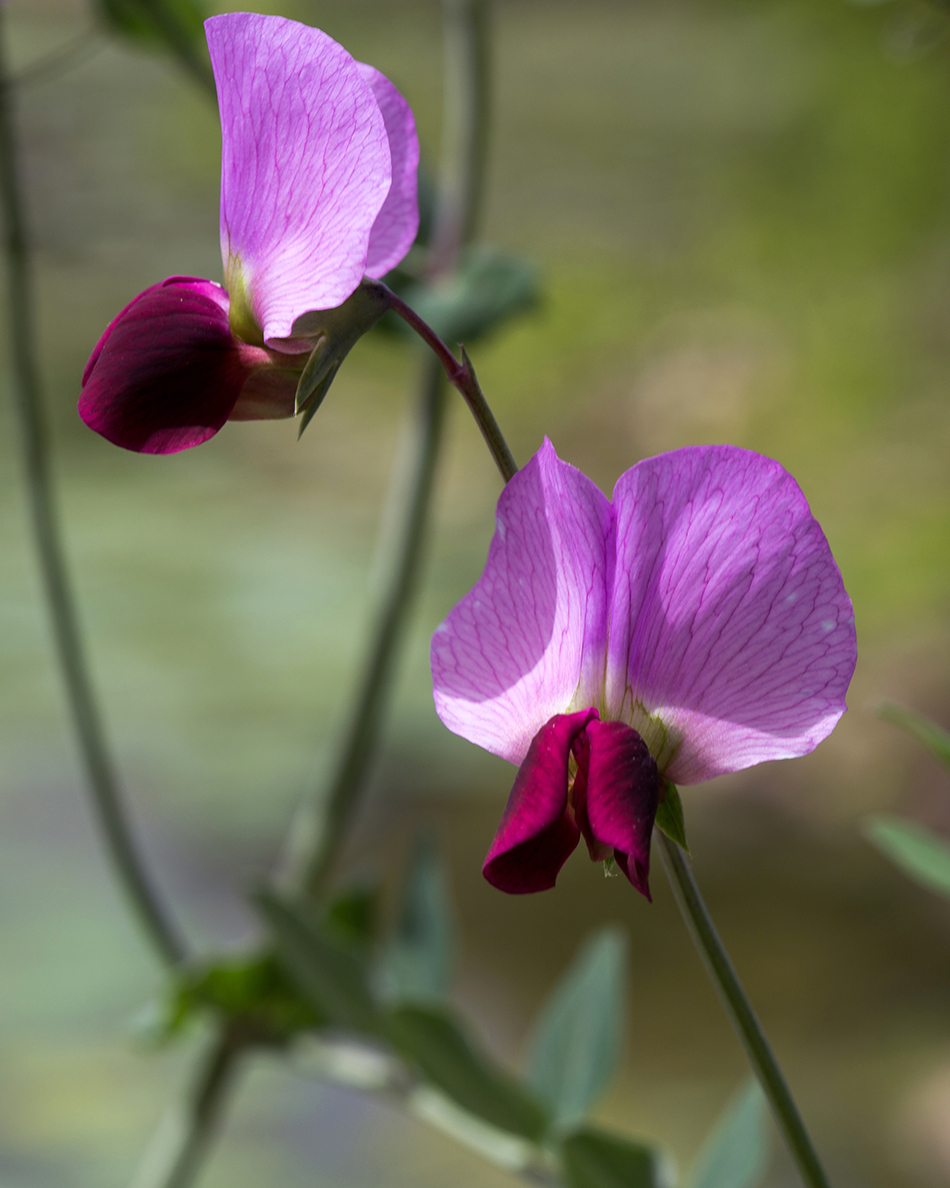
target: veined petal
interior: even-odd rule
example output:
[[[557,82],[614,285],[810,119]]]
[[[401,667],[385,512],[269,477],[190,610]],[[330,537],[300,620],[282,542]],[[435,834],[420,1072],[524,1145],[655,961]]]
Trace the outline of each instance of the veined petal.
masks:
[[[583,810],[592,840],[613,849],[616,861],[634,887],[651,900],[648,881],[651,836],[658,806],[659,778],[656,763],[640,735],[624,723],[616,721],[593,721],[586,727],[587,763],[585,797]]]
[[[528,893],[553,888],[560,869],[578,843],[580,832],[568,805],[569,756],[575,739],[596,715],[596,710],[588,709],[572,714],[555,716],[543,725],[531,742],[527,755],[520,767],[501,822],[483,866],[483,875],[496,888],[514,894]]]
[[[417,186],[419,146],[413,114],[409,105],[394,85],[380,72],[370,65],[357,63],[361,75],[374,94],[384,120],[390,148],[392,180],[391,188],[371,230],[365,273],[372,278],[381,278],[403,259],[415,239],[419,220]]]
[[[767,760],[797,756],[812,750],[832,729],[846,709],[844,698],[857,658],[853,611],[827,542],[796,482],[777,462],[731,446],[689,447],[641,462],[621,476],[614,491],[617,532],[615,581],[612,596],[606,691],[607,716],[630,722],[643,734],[654,728],[647,716],[659,718],[668,736],[659,767],[677,783],[694,783]]]
[[[612,543],[613,519],[610,504],[596,486],[579,471],[560,461],[548,440],[542,448],[509,482],[499,499],[495,530],[483,576],[434,633],[431,650],[435,705],[440,718],[450,730],[508,760],[520,764],[539,729],[549,719],[575,705],[599,704],[606,643],[606,599]]]
[[[209,281],[177,277],[150,288],[134,299],[109,325],[92,354],[84,374],[78,413],[87,425],[118,446],[144,453],[173,453],[199,444],[212,436],[225,424],[252,369],[253,348],[243,348],[232,339],[227,312],[229,302],[223,288]]]
[[[306,312],[337,307],[356,289],[365,272],[370,233],[390,189],[392,177],[389,138],[379,104],[352,57],[325,33],[284,18],[236,12],[208,19],[205,26],[218,92],[222,129],[221,237],[226,277],[236,293],[238,280],[267,343],[289,338],[295,319]]]

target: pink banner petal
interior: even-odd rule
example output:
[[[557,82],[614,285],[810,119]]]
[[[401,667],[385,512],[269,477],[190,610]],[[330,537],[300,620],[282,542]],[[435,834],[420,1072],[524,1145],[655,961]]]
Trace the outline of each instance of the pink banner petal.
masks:
[[[568,805],[569,756],[573,742],[596,714],[596,710],[589,709],[569,715],[556,715],[541,728],[531,742],[526,758],[520,767],[501,822],[483,866],[484,877],[498,889],[515,894],[530,893],[552,887],[563,864],[576,847],[580,834]]]
[[[187,278],[172,278],[141,293],[108,327],[87,364],[78,411],[87,425],[118,446],[144,453],[174,453],[206,441],[224,425],[251,371],[231,334],[227,313],[227,294],[212,282]]]
[[[618,525],[616,575],[612,597],[605,716],[631,721],[645,734],[644,714],[658,715],[668,729],[673,761],[660,767],[676,783],[694,783],[767,760],[803,755],[828,735],[846,709],[844,698],[857,659],[853,611],[828,544],[795,480],[775,461],[731,446],[690,447],[643,461],[620,477],[613,495]]]
[[[588,478],[560,460],[547,440],[539,452],[509,483],[499,499],[496,528],[483,576],[436,631],[430,648],[436,710],[447,728],[509,761],[521,764],[535,735],[548,719],[573,707],[599,704],[607,630],[606,593],[613,517],[609,502]]]
[[[222,129],[221,237],[228,287],[238,275],[267,343],[290,337],[294,321],[305,312],[338,307],[356,288],[365,272],[370,234],[392,184],[389,136],[377,101],[351,56],[323,32],[281,17],[237,13],[210,18],[205,26],[218,92]]]
[[[362,77],[371,88],[381,111],[389,140],[392,166],[392,185],[371,231],[365,273],[372,278],[381,278],[401,261],[415,240],[419,221],[417,187],[419,146],[413,114],[407,102],[393,84],[380,72],[368,64],[356,63]]]

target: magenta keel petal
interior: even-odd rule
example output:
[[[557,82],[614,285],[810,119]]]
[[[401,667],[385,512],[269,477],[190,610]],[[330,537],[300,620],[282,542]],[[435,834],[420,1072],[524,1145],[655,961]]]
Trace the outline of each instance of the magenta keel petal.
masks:
[[[86,424],[118,446],[144,453],[173,453],[204,442],[220,429],[229,416],[249,372],[232,337],[226,310],[226,293],[208,281],[174,278],[141,293],[109,326],[87,365],[78,411]]]
[[[381,278],[403,259],[415,239],[419,223],[417,185],[419,147],[413,114],[407,102],[392,83],[374,67],[361,63],[356,63],[363,78],[372,90],[384,119],[391,154],[392,184],[371,231],[365,273],[372,278]]]
[[[580,834],[568,804],[569,758],[573,742],[597,713],[590,709],[578,713],[554,716],[537,733],[519,770],[501,822],[483,866],[484,877],[494,886],[509,893],[519,894],[544,890],[554,886],[558,872],[577,844]]]
[[[279,17],[237,13],[210,18],[205,25],[217,85],[222,127],[221,236],[227,282],[236,294],[239,282],[267,343],[290,337],[294,321],[306,312],[337,307],[354,291],[364,275],[371,232],[392,185],[390,138],[376,98],[351,56],[323,32]]]

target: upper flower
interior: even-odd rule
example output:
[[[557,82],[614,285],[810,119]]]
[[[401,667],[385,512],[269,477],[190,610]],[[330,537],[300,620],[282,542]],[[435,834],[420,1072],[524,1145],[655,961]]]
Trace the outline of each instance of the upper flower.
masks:
[[[645,460],[620,476],[611,503],[585,475],[559,460],[548,442],[510,482],[499,500],[496,529],[483,576],[434,634],[431,655],[436,710],[452,731],[522,767],[485,866],[486,878],[507,891],[530,891],[550,885],[583,832],[595,859],[613,853],[632,882],[646,892],[650,837],[663,777],[690,784],[769,760],[805,755],[827,736],[846,709],[844,698],[857,658],[853,611],[827,542],[796,482],[777,462],[731,446],[690,447]]]
[[[79,411],[86,423],[117,444],[147,452],[172,452],[203,442],[230,417],[292,416],[297,379],[311,350],[326,330],[315,311],[336,310],[355,292],[363,277],[380,278],[401,260],[415,238],[418,222],[416,183],[418,144],[411,110],[394,86],[374,68],[357,62],[325,33],[284,18],[239,13],[210,18],[205,26],[218,92],[222,131],[221,242],[226,288],[190,278],[172,278],[137,297],[107,329],[87,365]],[[348,346],[354,335],[336,329]]]

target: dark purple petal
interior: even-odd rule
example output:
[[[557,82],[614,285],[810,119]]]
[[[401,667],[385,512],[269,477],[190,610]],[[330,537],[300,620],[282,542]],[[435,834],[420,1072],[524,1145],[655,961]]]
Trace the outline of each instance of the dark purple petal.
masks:
[[[227,294],[212,282],[187,278],[172,278],[141,293],[109,326],[91,356],[85,372],[78,412],[87,425],[115,444],[139,452],[168,454],[202,443],[216,433],[228,418],[251,371],[249,357],[264,354],[238,345],[232,337],[227,314]]]
[[[372,278],[381,278],[402,260],[415,239],[419,223],[417,188],[419,146],[413,114],[407,102],[393,84],[374,67],[361,63],[356,63],[364,81],[371,87],[385,122],[392,162],[392,185],[371,231],[365,272]]]
[[[349,53],[323,32],[284,18],[235,12],[208,19],[205,26],[218,92],[222,129],[221,235],[226,282],[236,295],[239,282],[267,344],[290,338],[295,320],[308,311],[336,308],[355,290],[364,274],[371,230],[392,186],[390,142],[378,101]]]
[[[506,892],[520,894],[544,890],[554,886],[558,872],[577,844],[580,834],[568,804],[569,755],[575,739],[596,716],[596,710],[588,709],[577,713],[554,716],[537,732],[520,767],[502,819],[483,866],[483,874],[492,885]]]
[[[853,610],[825,537],[795,480],[774,460],[730,446],[690,447],[641,462],[621,477],[613,493],[616,516],[616,575],[612,597],[604,715],[630,722],[645,736],[664,773],[677,783],[694,783],[769,760],[807,754],[829,733],[846,709],[844,697],[857,659]]]
[[[596,846],[612,848],[618,864],[634,887],[651,900],[648,881],[651,838],[658,805],[659,781],[657,766],[644,741],[637,732],[621,722],[594,720],[587,725],[584,755],[586,762],[586,782],[581,799],[576,779],[574,791],[575,811],[594,858],[599,859],[604,856]]]
[[[560,461],[548,441],[508,484],[499,499],[496,528],[484,572],[473,590],[456,606],[432,638],[431,659],[436,710],[448,729],[517,764],[525,758],[531,741],[545,722],[572,707],[600,704],[607,628],[606,599],[612,543],[613,519],[610,504],[594,484],[573,467]]]

